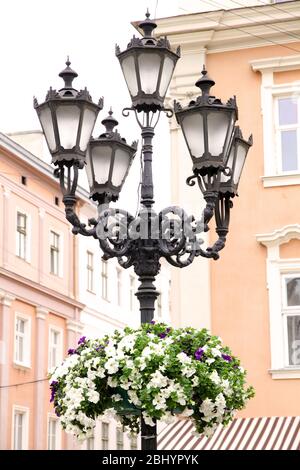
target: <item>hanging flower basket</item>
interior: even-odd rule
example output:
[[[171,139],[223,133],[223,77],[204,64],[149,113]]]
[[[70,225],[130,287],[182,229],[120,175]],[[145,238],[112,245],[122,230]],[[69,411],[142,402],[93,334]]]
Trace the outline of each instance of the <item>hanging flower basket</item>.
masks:
[[[245,372],[237,358],[233,356],[228,348],[222,345],[220,338],[209,334],[206,329],[198,330],[191,328],[174,329],[162,323],[156,324],[152,322],[136,329],[126,328],[99,339],[89,340],[83,337],[79,340],[77,348],[68,351],[69,356],[65,360],[51,375],[51,399],[54,403],[55,410],[64,429],[82,439],[89,437],[93,432],[95,420],[104,414],[113,413],[130,432],[139,432],[141,413],[147,425],[154,425],[154,420],[164,420],[169,422],[180,413],[184,416],[190,416],[198,433],[208,435],[212,433],[220,422],[225,425],[231,421],[236,411],[244,407],[247,400],[254,395],[253,387],[245,387]]]

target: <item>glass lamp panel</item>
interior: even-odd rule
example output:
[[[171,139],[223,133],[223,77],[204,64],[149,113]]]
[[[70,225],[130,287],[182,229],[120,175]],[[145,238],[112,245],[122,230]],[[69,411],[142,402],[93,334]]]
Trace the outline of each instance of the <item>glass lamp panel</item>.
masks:
[[[230,168],[231,171],[233,169],[234,155],[236,148],[234,142],[231,148],[228,160],[226,166]],[[225,175],[222,171],[220,181],[223,182],[227,182],[231,179],[232,175]]]
[[[123,149],[122,149],[117,148],[115,153],[114,168],[113,167],[112,184],[115,186],[120,186],[122,183],[124,179],[128,169],[130,162],[130,156],[129,152]]]
[[[247,151],[246,147],[245,146],[241,144],[237,144],[237,151],[235,165],[233,177],[234,184],[238,184],[239,182],[243,167],[245,162]]]
[[[155,92],[157,88],[158,77],[160,68],[161,58],[160,54],[152,53],[141,53],[138,58],[138,63],[141,83],[141,87],[142,91],[146,94],[151,94]]]
[[[93,174],[93,169],[91,159],[91,150],[90,146],[88,146],[86,156],[86,164],[85,166],[88,183],[91,190],[92,188],[94,183]]]
[[[207,119],[209,150],[212,156],[219,156],[222,152],[225,144],[229,122],[230,117],[229,113],[220,111],[213,112],[209,112]]]
[[[165,97],[169,84],[171,80],[175,64],[173,60],[169,57],[165,57],[164,62],[163,70],[162,71],[161,80],[159,88],[159,94],[161,97]]]
[[[53,126],[51,110],[47,107],[44,107],[44,108],[40,110],[39,117],[44,133],[47,143],[49,147],[50,151],[54,151],[56,148],[56,144],[54,131]]]
[[[61,105],[57,107],[56,115],[57,113],[57,123],[59,132],[60,140],[60,145],[65,149],[72,149],[76,144],[80,114],[80,110],[77,106],[69,105]]]
[[[191,154],[195,157],[199,157],[203,156],[204,152],[204,139],[203,120],[203,116],[199,113],[193,113],[187,115],[183,117],[182,122],[182,126]]]
[[[95,110],[92,110],[88,108],[85,108],[82,123],[81,134],[80,139],[79,146],[82,151],[85,151],[87,147],[89,141],[95,124],[96,118],[96,114]]]
[[[104,184],[108,181],[111,162],[112,151],[112,147],[99,145],[100,146],[91,146],[91,156],[93,168],[94,168],[95,182],[99,184]]]
[[[138,91],[138,87],[136,75],[135,61],[133,56],[127,56],[122,62],[121,64],[123,72],[130,94],[133,96],[137,95]]]

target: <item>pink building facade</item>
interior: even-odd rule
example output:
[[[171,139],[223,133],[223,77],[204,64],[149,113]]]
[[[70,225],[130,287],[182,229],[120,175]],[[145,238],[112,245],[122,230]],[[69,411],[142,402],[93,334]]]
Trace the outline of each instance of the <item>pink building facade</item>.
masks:
[[[49,388],[47,376],[50,369],[61,361],[66,353],[67,348],[73,346],[81,331],[80,314],[84,305],[76,299],[76,280],[73,269],[76,255],[74,238],[64,217],[58,185],[48,165],[44,163],[4,135],[0,135],[0,207],[1,230],[0,235],[0,342],[1,347],[0,432],[0,449],[39,449],[71,447],[67,437],[61,432],[57,418],[54,414],[49,403]],[[64,246],[68,248],[67,255]]]

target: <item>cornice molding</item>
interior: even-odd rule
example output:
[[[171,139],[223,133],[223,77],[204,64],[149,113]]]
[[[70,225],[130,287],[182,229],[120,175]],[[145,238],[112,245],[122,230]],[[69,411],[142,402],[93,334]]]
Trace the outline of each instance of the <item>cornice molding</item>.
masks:
[[[6,292],[2,290],[0,290],[0,304],[1,304],[5,306],[10,307],[12,303],[15,299],[16,297],[11,294]]]
[[[274,246],[278,246],[284,243],[286,243],[293,239],[300,239],[300,224],[290,224],[292,225],[287,225],[281,228],[269,233],[261,234],[256,234],[256,240],[268,248]]]
[[[300,68],[300,54],[298,55],[293,55],[276,57],[254,60],[249,62],[254,72],[255,71],[260,71],[261,73],[268,72],[279,72],[292,70],[296,70]]]
[[[276,9],[271,5],[266,5],[247,7],[228,10],[219,10],[211,12],[203,12],[158,19],[157,24],[156,36],[167,36],[172,46],[193,47],[207,47],[207,53],[211,53],[255,47],[272,46],[272,43],[285,44],[299,42],[295,36],[300,35],[300,1],[281,4],[276,4]],[[138,29],[137,23],[132,24]]]

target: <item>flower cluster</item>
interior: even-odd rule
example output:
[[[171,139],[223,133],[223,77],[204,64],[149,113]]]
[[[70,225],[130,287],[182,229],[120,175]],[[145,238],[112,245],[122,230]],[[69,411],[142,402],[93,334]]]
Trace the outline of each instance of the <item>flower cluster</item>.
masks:
[[[252,387],[245,388],[245,372],[237,358],[233,357],[229,349],[223,346],[220,338],[209,334],[206,329],[198,330],[191,328],[173,329],[164,324],[151,322],[136,329],[127,328],[97,340],[89,340],[83,337],[79,340],[77,348],[68,350],[69,355],[60,366],[55,369],[51,376],[51,399],[54,403],[55,410],[64,429],[82,439],[87,438],[92,434],[96,419],[102,415],[111,413],[119,419],[126,428],[133,432],[139,432],[140,412],[148,425],[154,425],[156,419],[171,422],[178,414],[191,417],[198,433],[211,435],[219,423],[226,424],[231,421],[236,410],[243,408],[247,400],[255,394]]]

